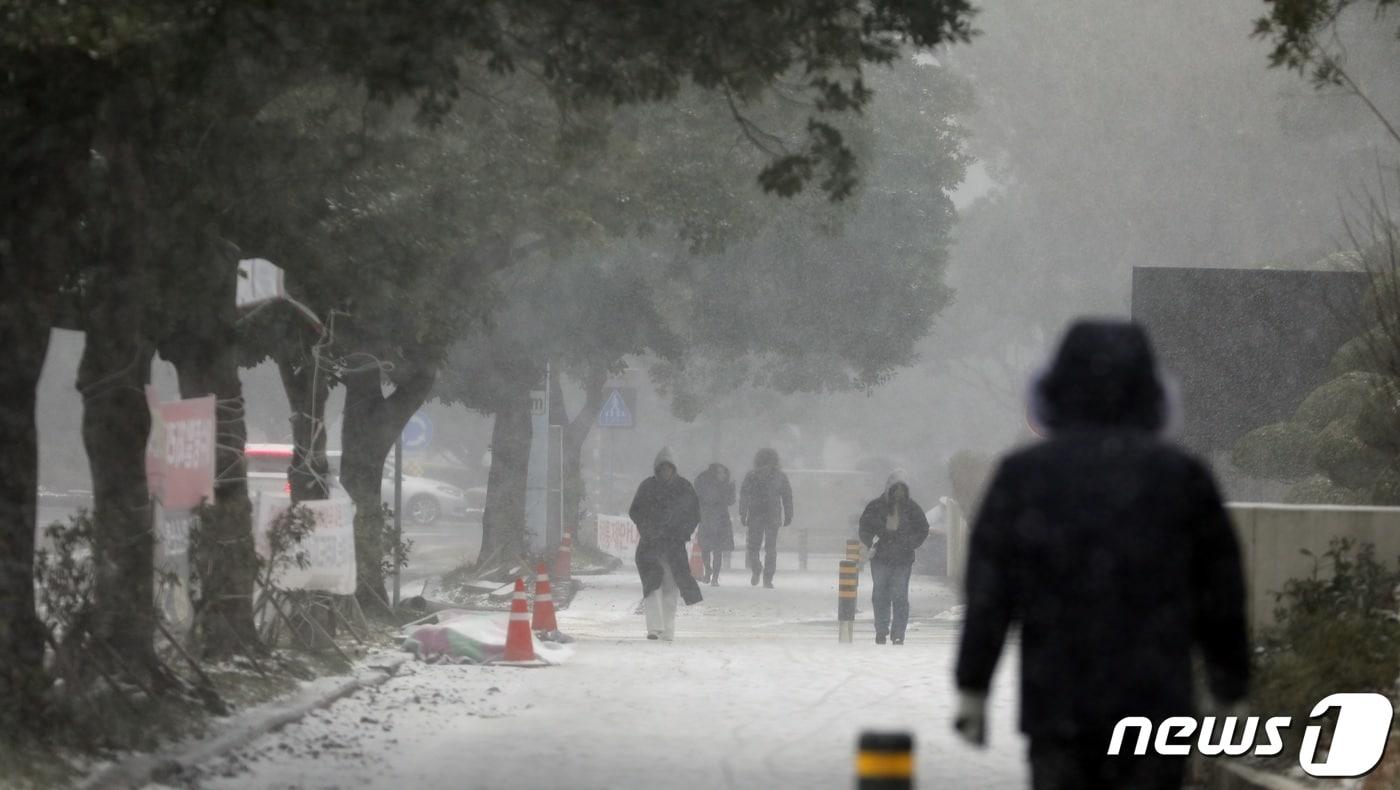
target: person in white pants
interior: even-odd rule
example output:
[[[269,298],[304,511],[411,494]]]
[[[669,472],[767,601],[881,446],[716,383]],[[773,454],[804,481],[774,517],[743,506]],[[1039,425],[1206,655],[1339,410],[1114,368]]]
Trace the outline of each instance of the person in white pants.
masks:
[[[675,461],[668,450],[664,449],[658,454],[653,468],[654,474],[642,482],[629,509],[629,516],[637,527],[639,538],[635,561],[642,585],[648,640],[673,640],[677,595],[689,606],[702,600],[698,585],[690,573],[686,546],[700,520],[699,501],[691,483],[679,475]]]
[[[646,596],[644,605],[648,638],[674,641],[676,613],[679,595],[679,590],[670,566],[663,563],[663,575],[661,585]]]

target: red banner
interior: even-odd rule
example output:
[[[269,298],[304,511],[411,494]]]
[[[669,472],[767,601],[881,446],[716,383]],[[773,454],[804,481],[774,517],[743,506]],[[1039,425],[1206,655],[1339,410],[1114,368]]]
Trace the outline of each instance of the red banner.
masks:
[[[147,398],[152,407],[152,426],[147,448],[147,477],[151,492],[166,510],[182,510],[197,507],[205,500],[212,501],[215,470],[215,399],[213,395],[194,399],[157,403],[154,393],[148,387]]]

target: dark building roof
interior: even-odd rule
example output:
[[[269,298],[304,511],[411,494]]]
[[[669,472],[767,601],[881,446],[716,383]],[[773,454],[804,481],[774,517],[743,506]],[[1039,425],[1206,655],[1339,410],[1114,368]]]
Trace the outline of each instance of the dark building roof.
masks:
[[[1360,302],[1369,280],[1365,273],[1351,272],[1134,267],[1132,285],[1132,316],[1149,330],[1161,364],[1179,383],[1184,413],[1181,442],[1199,453],[1227,450],[1247,431],[1288,418],[1310,391],[1330,378],[1328,365],[1341,344],[1361,333]]]

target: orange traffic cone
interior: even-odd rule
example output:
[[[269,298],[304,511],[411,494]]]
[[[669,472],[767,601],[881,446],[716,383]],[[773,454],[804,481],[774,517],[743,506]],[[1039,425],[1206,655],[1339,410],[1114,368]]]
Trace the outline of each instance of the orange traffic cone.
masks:
[[[528,606],[523,578],[518,577],[515,585],[503,661],[514,661],[527,662],[535,659]]]
[[[554,603],[552,597],[549,574],[545,562],[538,565],[535,589],[532,623],[532,630],[538,633],[550,633],[559,631],[555,613]]]
[[[562,535],[559,548],[556,557],[555,565],[552,576],[561,582],[567,582],[571,577],[572,553],[572,531],[567,531]]]
[[[692,577],[699,578],[704,575],[704,564],[700,554],[700,548],[698,539],[691,541],[691,551],[689,559],[690,572]]]

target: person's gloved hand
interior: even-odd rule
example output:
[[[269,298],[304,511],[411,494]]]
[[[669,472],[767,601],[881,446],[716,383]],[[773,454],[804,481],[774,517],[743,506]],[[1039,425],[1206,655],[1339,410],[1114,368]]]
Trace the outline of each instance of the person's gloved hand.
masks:
[[[953,724],[954,728],[961,737],[970,744],[981,747],[986,744],[986,694],[963,690],[958,693],[958,705]]]

